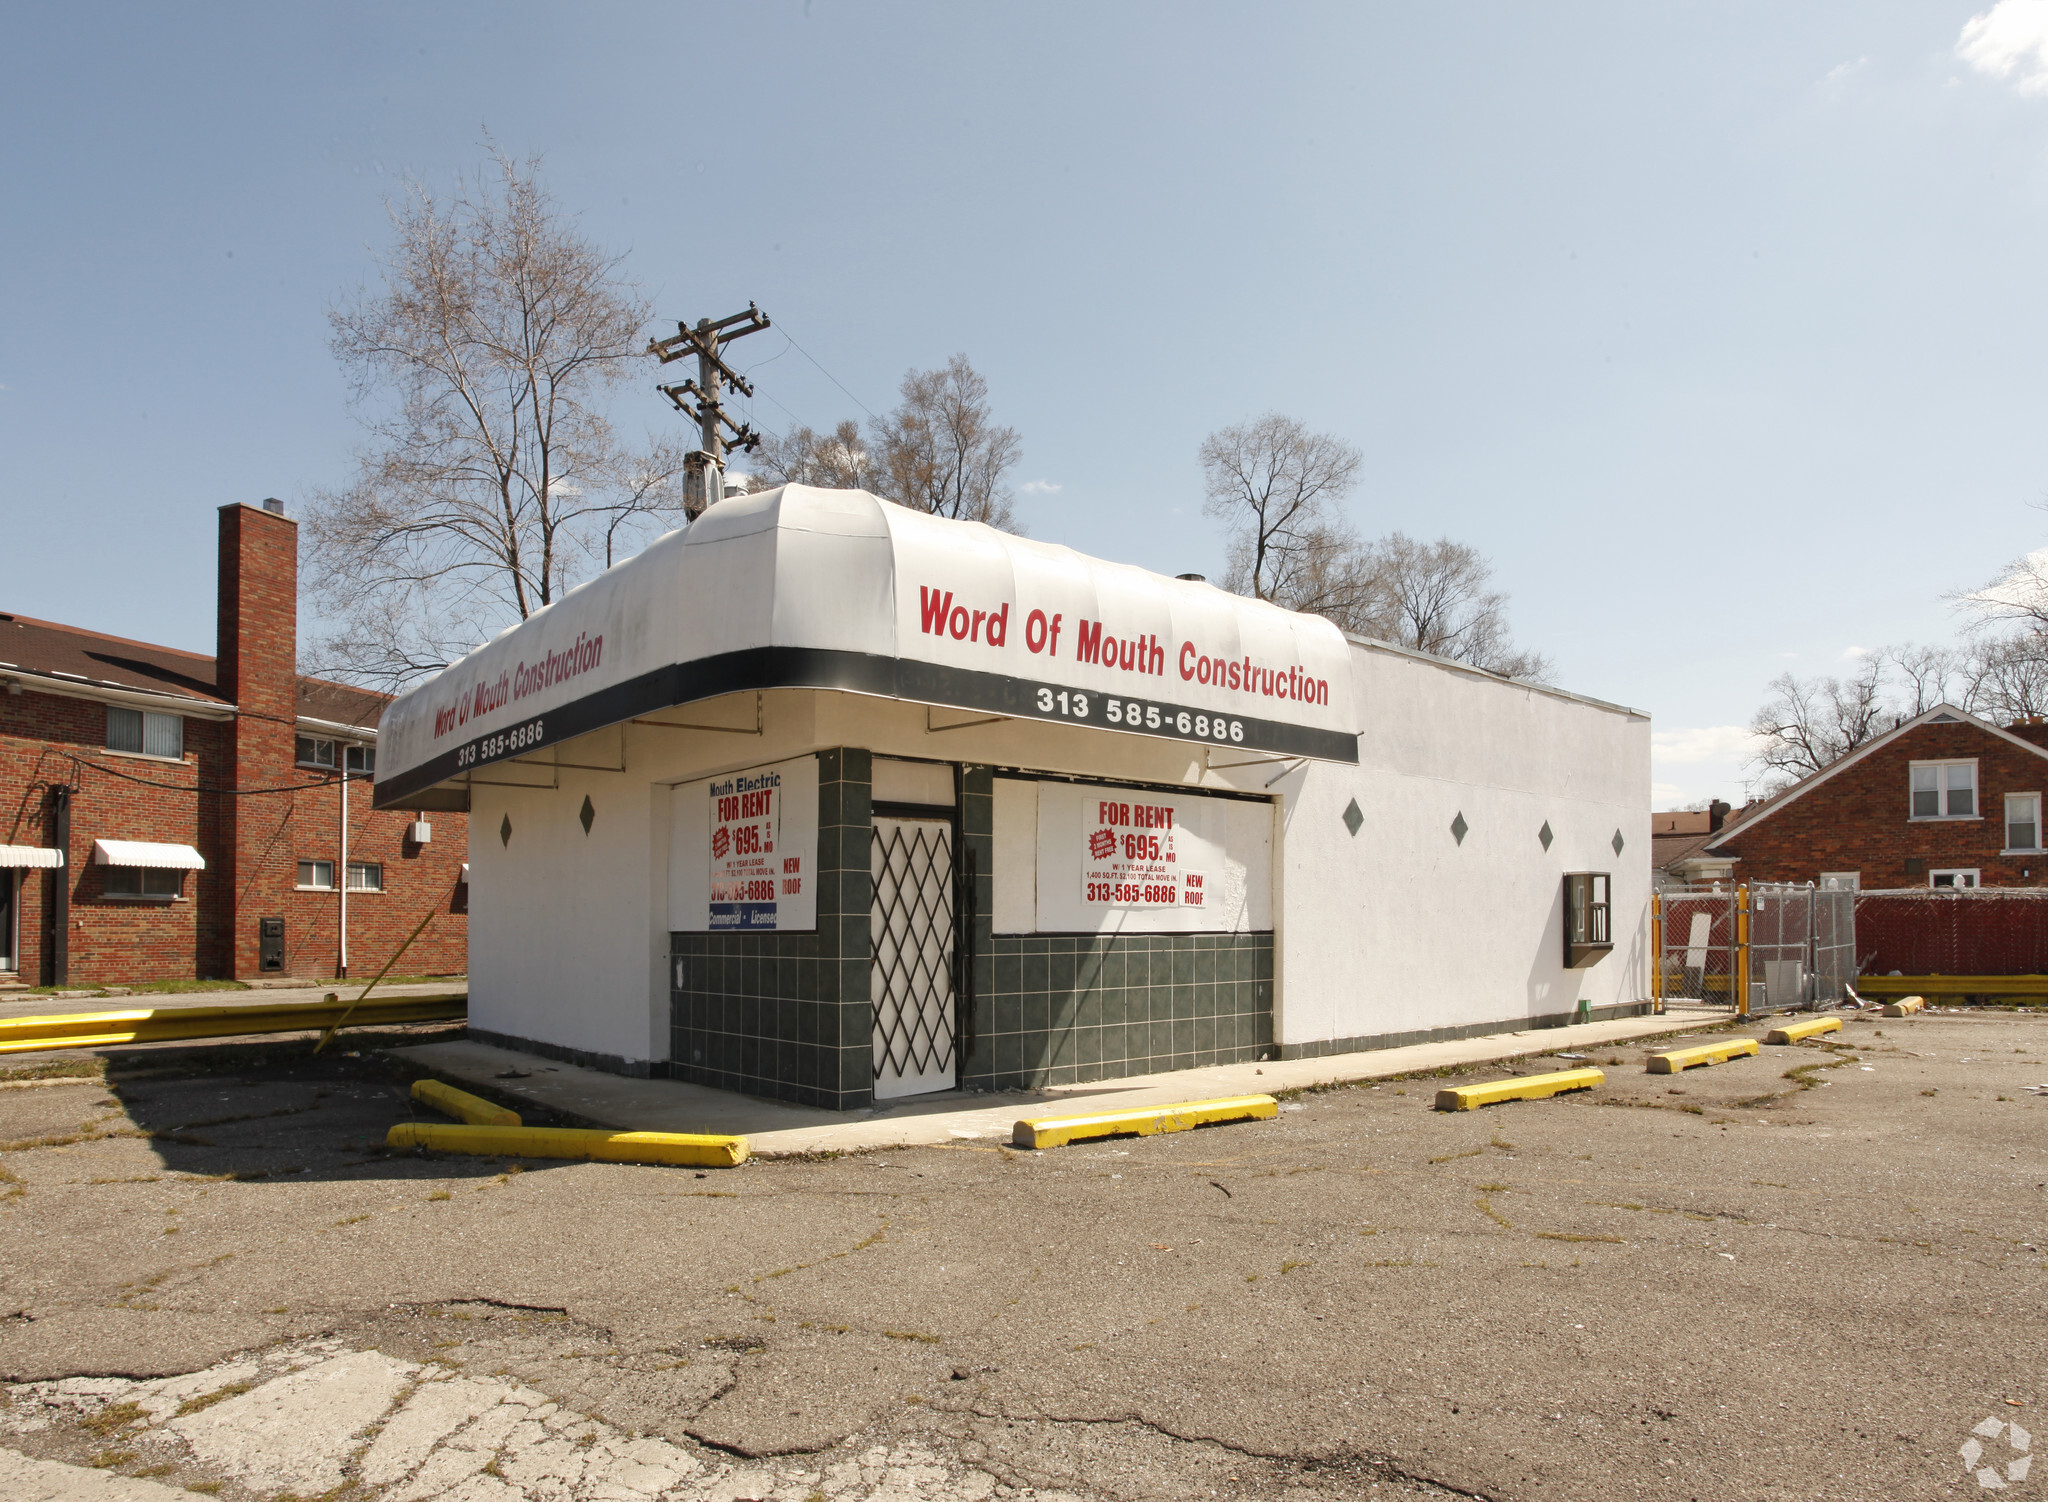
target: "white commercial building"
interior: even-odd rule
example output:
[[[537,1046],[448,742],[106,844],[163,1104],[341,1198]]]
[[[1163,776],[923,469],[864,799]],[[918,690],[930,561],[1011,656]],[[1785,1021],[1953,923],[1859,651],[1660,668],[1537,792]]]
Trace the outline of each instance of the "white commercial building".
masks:
[[[396,700],[379,729],[378,806],[470,808],[471,1032],[578,1061],[840,1108],[953,1087],[1000,1089],[1111,1078],[1204,1064],[1392,1046],[1643,1007],[1649,890],[1649,720],[1639,713],[1341,633],[1325,620],[849,492],[791,486],[724,502]]]

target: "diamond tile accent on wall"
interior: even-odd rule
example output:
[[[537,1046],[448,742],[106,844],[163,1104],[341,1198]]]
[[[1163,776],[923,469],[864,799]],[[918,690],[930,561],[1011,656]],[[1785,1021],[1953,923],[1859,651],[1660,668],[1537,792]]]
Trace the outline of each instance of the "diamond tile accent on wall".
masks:
[[[1622,835],[1617,827],[1611,842],[1612,847],[1617,857],[1621,856],[1625,843]]]
[[[1553,843],[1554,836],[1551,827],[1546,820],[1539,831],[1538,837],[1543,849],[1547,851]]]
[[[1454,818],[1450,828],[1456,842],[1460,845],[1470,829],[1460,810]]]
[[[579,821],[587,837],[593,824],[595,815],[594,806],[590,797],[586,795],[579,813]]]
[[[501,845],[508,846],[512,833],[512,826],[508,813],[504,817],[499,830]]]
[[[1364,817],[1355,798],[1348,803],[1341,819],[1352,836],[1356,836],[1364,821]]]

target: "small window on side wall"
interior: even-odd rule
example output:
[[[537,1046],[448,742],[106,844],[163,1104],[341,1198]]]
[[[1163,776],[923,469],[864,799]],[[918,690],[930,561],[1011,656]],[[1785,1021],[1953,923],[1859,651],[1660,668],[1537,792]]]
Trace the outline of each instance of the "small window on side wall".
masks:
[[[1611,925],[1611,877],[1610,873],[1582,872],[1564,876],[1564,934],[1565,966],[1569,969],[1583,968],[1596,963],[1612,950]]]
[[[350,862],[347,868],[347,887],[349,891],[366,892],[381,892],[385,889],[382,864]]]
[[[1973,760],[1944,762],[1916,762],[1911,765],[1911,815],[1913,819],[1976,817],[1976,764]]]
[[[1978,888],[1980,874],[1977,869],[1937,869],[1928,872],[1930,888],[1939,889],[1966,890]]]
[[[179,716],[109,705],[107,709],[107,732],[106,745],[108,750],[168,759],[183,759],[182,729],[184,720]]]
[[[331,769],[336,766],[337,742],[327,739],[300,736],[295,739],[295,760],[298,765],[303,766]]]
[[[103,892],[110,897],[137,899],[175,899],[182,895],[183,870],[113,866],[105,868]]]
[[[2005,847],[2009,852],[2037,852],[2041,849],[2040,836],[2040,813],[2041,795],[2037,793],[2008,794],[2005,799]]]
[[[297,886],[303,890],[332,890],[334,886],[334,862],[323,860],[299,860],[297,864]]]

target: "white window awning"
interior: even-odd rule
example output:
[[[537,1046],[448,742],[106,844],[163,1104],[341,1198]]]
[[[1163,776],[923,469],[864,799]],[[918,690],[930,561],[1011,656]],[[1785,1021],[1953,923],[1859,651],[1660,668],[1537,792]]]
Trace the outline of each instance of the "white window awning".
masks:
[[[466,862],[461,864],[461,881],[468,882],[470,878],[470,865]]]
[[[0,845],[0,869],[14,868],[49,869],[62,868],[65,863],[64,852],[53,848],[18,845]]]
[[[158,869],[203,870],[207,863],[195,848],[189,845],[125,840],[94,840],[94,863],[98,865]]]

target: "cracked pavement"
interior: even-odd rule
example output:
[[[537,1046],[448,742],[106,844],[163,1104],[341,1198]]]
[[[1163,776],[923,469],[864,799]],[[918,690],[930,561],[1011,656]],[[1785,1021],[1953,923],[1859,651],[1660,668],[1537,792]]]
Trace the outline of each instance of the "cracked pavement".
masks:
[[[1601,1050],[1610,1081],[1591,1093],[1454,1114],[1430,1111],[1436,1078],[1331,1090],[1288,1101],[1278,1121],[1026,1154],[981,1143],[749,1165],[729,1172],[386,1155],[377,1145],[389,1123],[415,1114],[395,1065],[371,1055],[310,1059],[303,1043],[113,1053],[106,1081],[0,1080],[1,1490],[9,1495],[155,1502],[195,1490],[227,1498],[808,1498],[1155,1497],[1813,1498],[1976,1494],[1957,1449],[1987,1414],[2024,1421],[2038,1399],[2048,1152],[2035,1085],[2048,1084],[2048,1028],[2031,1015],[1852,1020],[1845,1036],[1669,1078],[1642,1073],[1643,1049]],[[1484,1076],[1562,1066],[1535,1059]]]

